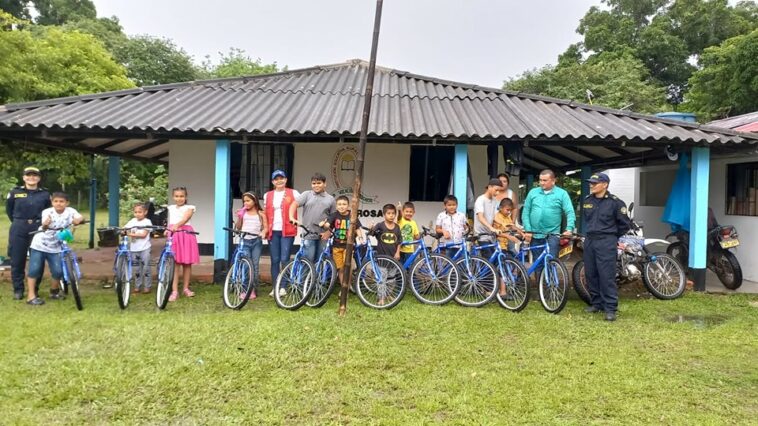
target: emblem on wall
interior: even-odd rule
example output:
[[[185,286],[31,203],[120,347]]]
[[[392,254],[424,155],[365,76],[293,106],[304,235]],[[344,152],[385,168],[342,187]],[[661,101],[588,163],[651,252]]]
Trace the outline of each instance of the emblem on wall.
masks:
[[[336,188],[333,196],[345,195],[352,198],[352,187],[356,170],[357,156],[357,149],[351,145],[344,145],[335,152],[332,162],[332,178]],[[378,202],[378,195],[368,195],[362,192],[360,198],[362,203],[371,204]]]

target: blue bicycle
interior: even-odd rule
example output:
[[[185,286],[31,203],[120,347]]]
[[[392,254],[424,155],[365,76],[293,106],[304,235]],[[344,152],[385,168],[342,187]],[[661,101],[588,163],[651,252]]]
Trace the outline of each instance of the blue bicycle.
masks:
[[[83,305],[79,290],[79,281],[81,278],[81,273],[75,252],[68,246],[68,242],[73,241],[73,236],[68,227],[64,228],[49,228],[45,230],[40,229],[29,233],[31,235],[48,231],[56,231],[56,237],[61,249],[60,255],[61,267],[63,275],[60,285],[63,293],[67,294],[69,287],[74,297],[75,303],[78,310],[83,310]],[[79,224],[87,223],[87,221],[83,221]]]
[[[502,249],[497,241],[497,234],[493,233],[481,234],[495,239],[493,242],[476,245],[471,248],[474,254],[480,255],[485,251],[491,250],[492,252],[488,259],[497,272],[499,280],[499,287],[496,297],[499,304],[504,308],[514,312],[519,312],[527,306],[529,299],[529,276],[527,271],[524,266],[513,258],[512,254]],[[510,232],[511,236],[517,233]]]
[[[233,234],[231,235],[240,237],[240,241],[235,250],[233,255],[231,264],[224,283],[222,297],[224,305],[228,308],[236,310],[242,309],[249,299],[251,291],[255,291],[254,272],[254,268],[251,259],[245,255],[243,248],[242,239],[246,236],[261,237],[258,235],[235,229],[224,227],[223,229]]]
[[[557,314],[565,307],[568,297],[569,275],[567,269],[564,264],[560,259],[558,253],[551,253],[549,245],[547,244],[536,245],[522,244],[516,258],[525,268],[527,263],[527,257],[534,253],[539,253],[537,259],[533,261],[527,269],[529,277],[536,271],[541,268],[539,279],[539,291],[540,301],[546,311]],[[561,234],[545,234],[547,238],[552,236],[563,237]]]
[[[292,261],[286,264],[278,276],[274,288],[274,295],[277,306],[284,309],[291,310],[296,310],[307,303],[314,287],[314,265],[305,255],[305,246],[302,242]],[[298,225],[305,231],[301,235],[301,239],[310,235],[316,235],[320,236],[318,233],[311,231],[302,225]]]
[[[116,253],[114,261],[114,288],[117,295],[118,304],[121,309],[126,309],[130,301],[132,274],[132,263],[133,261],[130,249],[130,240],[128,232],[133,229],[150,229],[153,227],[144,227],[138,226],[126,228],[112,227],[98,228],[98,231],[117,231],[120,235],[120,241]]]
[[[436,305],[443,305],[453,299],[459,291],[460,283],[459,272],[453,260],[441,253],[432,253],[424,240],[425,235],[436,239],[439,247],[439,240],[443,235],[431,232],[428,228],[422,226],[422,234],[418,240],[400,243],[404,246],[415,246],[415,251],[403,262],[403,268],[408,272],[411,290],[416,298],[422,303]]]
[[[156,306],[162,310],[167,306],[171,291],[175,269],[175,256],[172,248],[173,244],[173,234],[176,232],[184,232],[196,235],[200,234],[194,231],[182,230],[171,231],[167,227],[161,226],[152,226],[147,228],[159,231],[167,231],[166,242],[164,248],[161,253],[158,263],[158,267],[156,293]]]
[[[460,286],[458,291],[455,295],[456,302],[463,306],[472,307],[480,307],[491,301],[497,293],[497,275],[492,265],[483,257],[473,254],[468,248],[468,242],[476,241],[478,237],[467,236],[464,241],[451,242],[439,244],[434,253],[453,252],[451,257],[459,271],[460,281]]]
[[[360,259],[360,265],[356,273],[355,286],[356,295],[365,306],[377,309],[390,309],[396,306],[402,299],[405,293],[405,277],[404,270],[400,263],[391,256],[374,254],[373,246],[367,241],[356,248],[355,253],[356,259]],[[367,236],[371,234],[372,230],[366,227],[361,228],[368,231]]]
[[[322,252],[320,253],[314,266],[315,278],[315,284],[311,293],[306,303],[308,307],[318,308],[324,305],[333,292],[335,287],[337,272],[336,265],[332,257],[332,251],[334,236],[332,232],[332,236],[328,239]]]

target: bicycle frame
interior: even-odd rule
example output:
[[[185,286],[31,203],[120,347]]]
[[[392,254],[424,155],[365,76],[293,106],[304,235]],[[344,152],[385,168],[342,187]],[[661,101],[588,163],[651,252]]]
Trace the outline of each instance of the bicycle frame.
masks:
[[[132,258],[130,248],[130,241],[127,233],[123,230],[121,237],[119,245],[116,251],[116,254],[114,260],[114,265],[113,267],[114,273],[117,273],[117,263],[118,259],[122,254],[126,254],[128,260],[127,265],[127,275],[126,279],[131,281],[132,275]]]
[[[416,249],[406,260],[402,265],[403,269],[408,270],[415,262],[419,255],[423,256],[424,261],[426,264],[427,271],[434,272],[435,268],[432,267],[428,254],[429,254],[429,249],[424,240],[424,236],[428,235],[433,237],[439,241],[439,239],[424,227],[424,231],[421,237],[417,240],[401,243],[401,246],[415,245],[418,244]],[[440,245],[438,242],[438,248],[433,252],[440,254]],[[431,276],[431,278],[436,279],[437,275],[436,274]],[[446,246],[442,248],[448,247]]]
[[[451,260],[456,263],[462,259],[464,260],[463,264],[465,265],[465,271],[460,271],[465,273],[467,277],[471,277],[474,275],[471,270],[470,263],[470,253],[465,240],[461,241],[443,243],[438,245],[434,252],[438,254],[444,254],[442,250],[457,249],[455,253],[451,256]]]
[[[63,280],[67,283],[71,282],[70,278],[72,273],[72,272],[76,274],[77,279],[81,279],[81,273],[75,252],[68,246],[67,242],[63,240],[59,240],[61,244],[60,260],[63,273]],[[74,271],[69,271],[66,265],[65,258],[67,254],[71,254],[72,263]]]
[[[496,267],[497,272],[505,272],[508,274],[508,278],[512,281],[515,279],[510,268],[503,269],[499,259],[500,254],[504,254],[507,256],[513,256],[510,252],[503,250],[496,239],[494,242],[480,245],[473,245],[471,249],[472,254],[477,255],[481,254],[482,251],[489,249],[493,249],[492,255],[487,259],[489,263]],[[490,234],[482,234],[486,236]]]
[[[526,265],[526,255],[530,252],[534,252],[541,249],[542,251],[536,260],[535,259],[527,270],[528,275],[532,274],[540,268],[544,268],[548,285],[550,285],[554,282],[553,275],[557,275],[557,271],[546,267],[548,262],[557,257],[551,253],[549,244],[546,239],[551,236],[555,236],[560,237],[560,234],[546,234],[545,237],[546,240],[545,244],[534,246],[528,246],[526,247],[522,244],[518,253],[517,258],[522,265]]]

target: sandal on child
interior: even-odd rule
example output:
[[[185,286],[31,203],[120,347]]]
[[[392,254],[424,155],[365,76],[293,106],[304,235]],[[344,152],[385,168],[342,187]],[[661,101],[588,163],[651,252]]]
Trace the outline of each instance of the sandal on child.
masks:
[[[194,297],[195,295],[195,293],[188,288],[184,288],[182,292],[185,297]]]
[[[253,300],[257,298],[257,296],[255,290],[251,290],[247,295],[248,300]]]
[[[168,301],[171,302],[173,302],[177,300],[178,296],[178,292],[174,291],[173,290],[169,297]]]

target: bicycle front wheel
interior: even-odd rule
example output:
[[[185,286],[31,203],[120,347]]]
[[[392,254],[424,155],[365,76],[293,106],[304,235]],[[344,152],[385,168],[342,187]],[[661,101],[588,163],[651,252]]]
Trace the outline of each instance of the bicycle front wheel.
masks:
[[[492,300],[497,292],[497,282],[495,270],[492,266],[485,258],[478,256],[470,256],[467,263],[465,258],[459,259],[456,263],[461,279],[460,289],[455,297],[456,302],[463,306],[472,307],[481,307]]]
[[[551,313],[558,314],[565,306],[567,301],[569,281],[567,269],[561,261],[554,259],[550,259],[545,265],[540,275],[539,286],[539,292],[540,300],[545,310]]]
[[[363,264],[357,273],[356,294],[361,302],[366,306],[376,309],[390,309],[397,305],[402,299],[405,293],[405,280],[403,268],[394,258],[384,255],[376,255],[373,260]]]
[[[497,257],[497,271],[500,284],[496,297],[500,305],[504,308],[514,312],[519,312],[527,306],[529,299],[529,291],[528,286],[529,280],[528,273],[524,266],[502,253]]]
[[[66,284],[68,288],[70,288],[72,293],[74,297],[75,303],[78,310],[83,310],[83,306],[79,291],[79,278],[75,267],[73,258],[71,253],[67,253],[64,257],[64,266],[68,272],[68,280]]]
[[[158,276],[158,280],[156,292],[156,306],[161,310],[166,308],[171,291],[175,269],[175,260],[173,255],[163,255],[159,261]]]
[[[125,309],[128,305],[130,300],[130,292],[131,288],[129,276],[129,258],[127,254],[124,253],[119,255],[116,261],[116,265],[114,279],[114,288],[117,295],[118,304],[121,309]]]
[[[228,308],[238,310],[243,308],[249,299],[249,292],[254,291],[253,286],[253,269],[251,261],[247,258],[241,256],[236,263],[233,263],[227,274],[223,289],[223,303]]]
[[[454,298],[459,289],[460,283],[459,272],[454,263],[450,258],[441,254],[430,253],[425,256],[421,256],[411,267],[409,275],[411,291],[420,302],[425,304],[440,305],[447,303]]]
[[[314,268],[311,262],[304,258],[296,258],[296,259],[288,263],[280,273],[274,287],[274,294],[277,305],[281,308],[289,310],[297,310],[308,301],[314,285]]]
[[[336,265],[332,259],[328,257],[324,257],[315,266],[315,279],[314,288],[306,304],[308,307],[318,308],[324,305],[334,290],[335,286],[337,272],[336,271]]]

